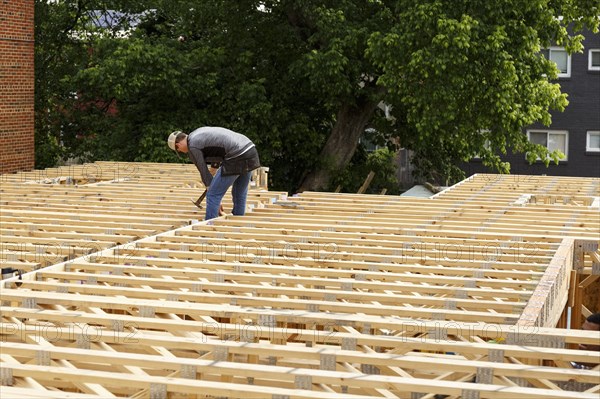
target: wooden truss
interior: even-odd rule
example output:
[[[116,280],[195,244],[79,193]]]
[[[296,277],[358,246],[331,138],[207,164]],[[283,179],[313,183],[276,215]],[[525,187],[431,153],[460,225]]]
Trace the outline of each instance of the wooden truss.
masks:
[[[600,391],[599,352],[579,350],[578,344],[599,344],[599,333],[554,327],[564,321],[563,310],[577,295],[569,281],[579,274],[599,276],[598,261],[600,179],[523,176],[476,175],[431,198],[308,192],[292,197],[261,189],[262,183],[249,193],[250,212],[242,217],[229,216],[201,223],[202,213],[189,200],[202,192],[194,166],[126,163],[98,163],[68,168],[1,176],[2,266],[31,272],[4,280],[1,292],[1,396],[51,398],[365,398],[597,398]],[[67,252],[47,249],[56,244]],[[224,208],[232,208],[228,197]]]

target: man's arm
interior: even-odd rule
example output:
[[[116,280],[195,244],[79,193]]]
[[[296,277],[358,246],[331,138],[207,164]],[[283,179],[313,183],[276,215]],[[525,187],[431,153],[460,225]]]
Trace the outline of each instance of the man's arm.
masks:
[[[205,161],[204,156],[201,150],[192,147],[188,149],[190,157],[192,161],[195,165],[199,172],[201,176],[202,181],[207,188],[209,187],[212,182],[213,177],[209,170]]]

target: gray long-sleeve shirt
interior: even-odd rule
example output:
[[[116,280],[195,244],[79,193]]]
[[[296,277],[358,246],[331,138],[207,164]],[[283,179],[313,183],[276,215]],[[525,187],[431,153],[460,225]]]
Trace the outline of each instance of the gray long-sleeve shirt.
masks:
[[[222,127],[202,127],[195,130],[188,135],[188,155],[190,159],[196,166],[201,176],[203,182],[208,188],[212,181],[212,176],[209,171],[207,166],[207,162],[218,160],[222,162],[236,159],[241,156],[254,147],[252,141],[243,135]]]

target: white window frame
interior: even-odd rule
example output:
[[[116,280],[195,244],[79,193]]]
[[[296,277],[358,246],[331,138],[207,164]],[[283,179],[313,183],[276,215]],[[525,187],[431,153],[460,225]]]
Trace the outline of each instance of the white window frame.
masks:
[[[592,54],[595,53],[600,53],[600,49],[590,49],[588,52],[588,70],[591,71],[600,71],[600,65],[596,66],[592,65]]]
[[[600,137],[600,131],[596,130],[597,131],[587,131],[586,136],[586,152],[600,152],[600,147],[592,147],[590,146],[591,142],[591,139],[590,141],[592,135],[599,135]]]
[[[484,143],[484,147],[487,151],[488,150],[491,148],[491,143],[489,139],[485,139]],[[472,158],[472,160],[480,160],[481,158],[481,154],[477,153]],[[481,134],[489,132],[489,130],[484,130],[480,131],[480,135]]]
[[[569,132],[565,130],[557,130],[537,129],[527,130],[527,138],[531,143],[531,133],[546,133],[547,135],[552,134],[559,134],[565,136],[565,148],[562,152],[566,156],[558,161],[563,162],[568,161],[569,136]],[[539,157],[538,160],[542,160]],[[548,142],[548,138],[546,141]],[[547,149],[547,144],[546,147]]]
[[[543,49],[549,51],[548,60],[552,61],[554,62],[551,55],[553,50],[554,51],[561,51],[566,53],[567,57],[567,71],[565,72],[560,72],[559,70],[558,77],[561,78],[567,78],[571,76],[571,56],[566,50],[564,47],[554,46],[551,47]]]

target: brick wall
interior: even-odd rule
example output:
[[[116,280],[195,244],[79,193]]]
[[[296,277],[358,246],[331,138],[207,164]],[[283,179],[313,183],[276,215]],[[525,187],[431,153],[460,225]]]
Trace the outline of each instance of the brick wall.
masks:
[[[34,168],[34,0],[0,0],[0,173],[5,173],[21,170],[29,170]]]

